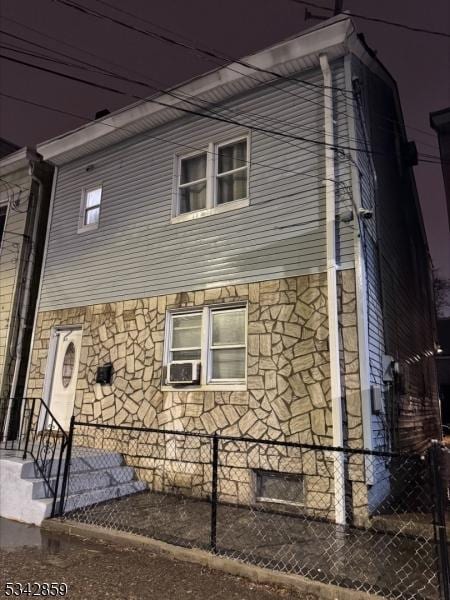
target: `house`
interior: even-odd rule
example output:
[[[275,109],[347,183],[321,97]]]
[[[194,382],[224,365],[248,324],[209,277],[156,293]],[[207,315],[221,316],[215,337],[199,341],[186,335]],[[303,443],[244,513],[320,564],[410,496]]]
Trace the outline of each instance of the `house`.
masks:
[[[5,438],[14,437],[20,405],[12,403],[8,406],[7,397],[23,397],[25,378],[41,268],[52,178],[52,168],[41,160],[35,152],[28,148],[20,149],[3,138],[0,142],[0,357],[0,414],[1,430]]]
[[[437,358],[438,380],[439,384],[442,418],[442,423],[444,427],[444,432],[448,436],[450,432],[450,313],[444,308],[442,314],[438,314],[437,326],[438,330],[438,339],[441,351]],[[447,206],[447,213],[449,224],[449,237],[450,235],[450,107],[430,114],[430,121],[432,128],[437,132],[442,163],[442,170]],[[450,307],[450,299],[447,298],[447,307]],[[450,249],[450,236],[449,238],[449,251]]]
[[[447,214],[450,228],[450,144],[450,107],[431,113],[430,116],[430,121],[431,127],[437,132],[442,164],[442,171],[447,203]]]
[[[396,83],[345,16],[336,17],[267,49],[195,79],[153,99],[144,100],[37,146],[38,153],[55,167],[48,235],[25,394],[44,398],[63,427],[68,428],[72,416],[88,422],[292,441],[308,444],[373,449],[422,450],[439,432],[438,402],[435,370],[430,261],[413,175],[414,149],[406,137]],[[382,490],[361,468],[351,474],[354,509],[374,503]],[[327,510],[332,502],[332,484],[321,487],[320,506]],[[259,456],[259,468],[277,473],[284,466]],[[249,464],[246,492],[256,484]]]

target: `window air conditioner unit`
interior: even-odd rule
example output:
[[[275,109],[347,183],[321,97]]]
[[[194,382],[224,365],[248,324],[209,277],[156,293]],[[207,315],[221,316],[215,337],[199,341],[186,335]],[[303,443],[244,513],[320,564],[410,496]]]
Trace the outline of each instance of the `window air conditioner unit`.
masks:
[[[168,364],[167,369],[167,383],[170,384],[185,385],[199,383],[200,379],[200,361],[196,360],[191,361],[175,361]]]

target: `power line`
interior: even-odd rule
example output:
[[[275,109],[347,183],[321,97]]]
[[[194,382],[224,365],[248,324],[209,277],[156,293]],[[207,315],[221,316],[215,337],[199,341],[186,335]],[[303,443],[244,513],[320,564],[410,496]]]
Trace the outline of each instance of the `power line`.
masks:
[[[115,130],[122,130],[136,136],[136,131],[122,126],[118,126],[107,123],[93,120],[86,116],[53,107],[9,94],[0,91],[0,96],[41,108],[43,109],[77,118],[88,123],[100,123],[104,126],[109,127]],[[206,150],[203,146],[201,147],[190,144],[186,144],[145,132],[145,136],[148,138],[168,143],[172,145],[217,156],[219,153]],[[243,162],[249,165],[253,164],[274,170],[303,177],[310,177],[316,179],[310,172],[307,173],[293,170],[285,167],[275,166],[263,162],[251,160],[250,161],[242,159]],[[335,183],[339,182],[331,180]]]
[[[58,60],[53,57],[32,51],[19,47],[15,47],[10,45],[0,44],[0,47],[12,51],[29,56],[36,57],[63,65],[87,71],[103,74],[119,80],[149,88],[153,91],[161,91],[161,89],[150,83],[123,76],[102,67],[98,67],[89,62],[78,59],[67,54],[52,50],[40,44],[36,44],[36,46],[56,53],[73,60],[77,60],[82,64],[69,63],[66,61]],[[167,90],[166,93],[176,98],[190,103],[202,110],[207,108],[211,103],[205,100],[184,93],[180,95],[179,91],[176,95],[173,91]],[[254,116],[292,127],[299,127],[298,123],[292,122],[254,113],[248,111],[243,114]],[[302,125],[300,128],[306,129],[315,133],[322,134],[323,130]],[[18,36],[12,36],[30,44],[34,44],[34,42],[29,42]],[[242,114],[228,107],[227,110],[236,114]],[[198,102],[202,102],[205,106],[198,105]],[[187,99],[193,99],[197,102],[193,102]],[[1,29],[0,33],[4,33]]]
[[[68,63],[65,61],[60,61],[56,60],[51,57],[43,56],[41,53],[40,56],[47,60],[51,60],[54,62],[59,62],[62,64],[76,67],[77,68],[83,68],[80,66],[72,63]],[[251,113],[246,113],[246,117],[249,114],[259,119],[263,119],[265,123],[268,119],[271,120],[268,116]],[[104,72],[111,76],[117,76],[118,78],[128,80],[128,79],[117,75],[108,71],[101,70],[94,66],[95,71],[96,72]],[[19,48],[17,51],[14,47],[13,49],[14,51],[21,52],[28,55],[35,56],[32,52],[25,51]],[[348,190],[345,185],[341,182],[334,182],[338,185],[345,189],[345,193],[350,195]],[[301,149],[298,145],[291,141],[287,140],[284,141],[289,144],[294,148]],[[139,81],[133,80],[129,80],[135,83],[149,87],[148,84]],[[208,108],[209,111],[220,115],[221,113],[216,109],[212,110]],[[276,135],[268,133],[266,133],[267,136],[276,139]],[[320,157],[320,154],[310,149],[308,151]],[[288,123],[280,120],[274,119],[280,122],[287,126]],[[192,103],[198,108],[202,109],[203,108],[196,103]],[[323,134],[323,130],[320,131],[316,130],[314,131],[317,133]],[[85,64],[91,67],[93,66],[89,63],[82,61]],[[66,54],[62,53],[63,56],[67,56],[72,59],[74,58]],[[17,36],[13,36],[17,39],[21,39]],[[39,47],[43,47],[42,45],[38,45]],[[5,47],[9,50],[8,46]],[[231,112],[236,112],[232,111],[230,108]],[[0,47],[2,47],[1,43]],[[254,119],[252,122],[254,123]]]
[[[267,74],[282,80],[294,81],[303,85],[323,89],[337,90],[345,94],[353,95],[353,91],[333,86],[326,86],[298,78],[293,76],[283,75],[271,70],[256,66],[243,60],[228,56],[224,54],[220,55],[217,51],[203,48],[196,45],[192,45],[181,42],[171,37],[137,27],[114,17],[79,4],[71,0],[51,0],[74,10],[93,16],[101,20],[107,20],[116,24],[122,27],[164,42],[173,45],[198,52],[209,57],[215,61],[220,60],[224,68],[230,68],[222,62],[230,60],[246,68]],[[105,2],[101,2],[114,9],[135,18],[139,18],[131,13],[113,6]],[[139,20],[145,21],[143,18]]]
[[[104,0],[96,0],[97,2],[123,14],[172,34],[183,38],[189,40],[191,44],[183,44],[165,36],[158,35],[156,32],[150,32],[143,30],[139,30],[140,33],[148,34],[152,37],[168,43],[179,45],[187,49],[204,54],[208,59],[212,56],[218,57],[220,61],[229,60],[241,64],[250,68],[256,68],[250,64],[229,55],[224,54],[210,48],[206,51],[196,45],[192,45],[193,41],[181,34],[169,28],[162,26],[131,12],[115,6]],[[53,0],[67,5],[72,4],[72,8],[85,12],[89,14],[88,9],[74,2],[69,2],[69,0]],[[114,20],[109,16],[97,11],[93,16],[110,20],[127,28],[132,26],[118,20]],[[324,88],[326,89],[336,90],[344,94],[347,93],[353,95],[353,90],[348,90],[341,88],[332,86]],[[279,77],[286,79],[292,79],[292,77],[286,76],[282,76],[272,71],[260,68],[257,70]],[[407,124],[409,128],[429,136],[434,137],[432,133]],[[297,82],[315,86],[323,89],[323,85],[293,78]],[[390,122],[397,122],[383,115],[378,115],[384,120]],[[221,65],[225,68],[240,73],[228,65]],[[332,13],[334,10],[329,9]]]
[[[430,30],[425,28],[413,26],[398,22],[391,21],[387,19],[379,18],[360,14],[350,10],[345,10],[345,14],[367,21],[379,23],[404,29],[409,31],[439,36],[447,38],[450,38],[450,34],[445,32]],[[289,0],[290,2],[318,9],[325,10],[323,11],[334,13],[333,9],[318,4],[314,2],[302,0]]]
[[[155,104],[177,111],[209,119],[227,123],[241,127],[246,127],[253,130],[264,133],[269,132],[285,138],[292,139],[322,146],[329,146],[333,148],[338,148],[342,150],[346,150],[363,151],[360,149],[347,146],[328,144],[326,141],[316,140],[283,132],[271,130],[267,128],[246,126],[246,124],[235,120],[207,114],[181,107],[168,104],[155,98],[145,98],[107,85],[94,82],[72,75],[37,65],[15,58],[1,54],[0,58],[12,62],[54,75],[79,83],[121,95],[126,96],[146,102]],[[165,94],[165,90],[161,90],[161,93]]]
[[[59,61],[55,59],[44,56],[45,60],[51,60],[54,62],[58,62],[65,65],[73,66],[77,68],[83,68],[80,66],[72,63],[68,63],[64,61]],[[263,119],[265,123],[268,120],[273,120],[268,116],[251,113],[246,113],[259,119]],[[289,140],[285,140],[285,142],[298,149],[301,149],[300,146]],[[21,52],[28,55],[35,56],[32,52],[25,51],[22,49],[16,50],[13,48],[14,51]],[[113,76],[117,75],[108,71],[103,71],[103,69],[99,69],[95,67],[95,72],[104,72]],[[336,181],[336,185],[341,185],[341,187],[345,188],[345,192],[349,194],[348,190],[344,184]],[[314,152],[312,149],[308,149],[309,152],[314,154],[319,157],[322,156],[318,152]],[[134,80],[130,80],[144,86],[149,87],[148,84]],[[212,110],[209,108],[208,110],[216,114],[222,114],[216,109]],[[266,135],[272,138],[276,139],[276,135],[268,133],[264,135]],[[276,119],[274,120],[281,122],[285,125],[289,123]],[[314,130],[317,133],[323,134],[323,131]],[[201,109],[204,108],[197,104],[194,105]],[[120,76],[116,76],[122,79],[129,80],[127,79]],[[86,63],[83,60],[83,63],[92,66],[90,63]],[[3,47],[0,43],[0,48]],[[3,46],[8,49],[8,46]],[[43,56],[42,54],[37,56]],[[68,56],[67,54],[63,56]],[[183,99],[182,97],[178,99]],[[232,111],[230,108],[231,112],[236,112]],[[73,57],[68,57],[71,58]],[[227,110],[229,109],[224,109]]]
[[[125,96],[145,102],[152,103],[177,111],[196,116],[243,127],[262,133],[274,134],[280,137],[304,142],[310,144],[315,144],[321,146],[330,147],[336,150],[346,150],[381,155],[392,156],[382,152],[371,150],[367,150],[356,147],[346,146],[339,144],[330,144],[321,140],[315,140],[284,132],[272,130],[268,128],[257,126],[250,126],[242,122],[216,115],[208,114],[183,107],[171,105],[155,98],[145,98],[107,85],[94,82],[72,75],[51,69],[2,54],[0,58],[15,63],[64,78],[78,83],[82,83],[86,85]],[[162,93],[167,93],[163,90],[158,90]],[[432,157],[435,158],[439,160],[439,157]]]
[[[74,45],[44,33],[40,31],[11,18],[4,17],[4,19],[30,31],[34,32],[41,36],[57,42],[74,49],[80,51],[93,57],[97,60],[100,58],[104,61],[122,69],[136,73],[141,76],[145,76],[142,73],[124,66],[104,57],[100,57],[96,54]],[[129,12],[114,6],[103,0],[96,0],[96,1],[113,9],[141,21],[190,41],[187,37],[166,27],[160,25]],[[324,109],[324,105],[307,97],[301,96],[285,88],[277,86],[277,82],[272,82],[271,85],[283,92],[309,102],[319,105]],[[239,74],[243,74],[229,65],[223,65],[222,61],[226,59],[238,62],[238,59],[229,56],[225,58],[226,54],[220,61],[221,66]],[[407,127],[423,134],[434,138],[434,134],[406,123]],[[378,116],[386,122],[396,123],[397,122],[393,119],[380,114]],[[192,46],[187,46],[187,49],[195,51],[197,56],[203,57],[201,51]],[[250,74],[246,75],[261,84],[262,82]],[[22,40],[27,43],[34,44],[40,47],[46,47],[27,40]],[[424,142],[420,142],[421,144],[436,148],[436,146]],[[354,118],[343,111],[338,111],[349,118]],[[86,62],[71,56],[70,58],[83,63]],[[389,130],[377,124],[377,128],[387,131]],[[51,49],[49,50],[62,55],[65,54]],[[323,85],[313,84],[324,89]],[[166,37],[160,40],[166,42]],[[218,53],[218,51],[212,49],[212,52]],[[342,91],[341,88],[332,88]],[[161,85],[165,85],[152,79]],[[210,60],[209,54],[206,58]],[[185,94],[188,98],[190,95]],[[11,35],[6,32],[6,35]],[[311,83],[306,81],[304,83]]]
[[[274,71],[255,66],[249,63],[225,54],[213,49],[207,49],[199,47],[196,43],[186,43],[180,42],[172,37],[136,27],[114,17],[91,8],[88,8],[72,0],[52,0],[58,2],[67,7],[84,14],[102,20],[106,20],[125,28],[163,42],[192,51],[201,58],[205,56],[208,61],[212,61],[221,68],[225,68],[242,75],[241,71],[237,70],[228,64],[224,64],[224,61],[231,61],[253,71],[268,74],[280,81],[291,81],[322,90],[327,89],[336,90],[344,95],[349,94],[353,99],[353,91],[338,87],[332,86],[326,86],[292,76],[282,75]],[[128,11],[115,7],[107,2],[96,0],[99,2],[117,11],[153,26],[160,27],[152,22],[142,18]],[[324,105],[322,101],[317,101],[284,88],[279,88],[285,93],[305,101],[316,105],[324,109]],[[259,83],[265,83],[249,73],[245,75]],[[163,28],[167,31],[172,31],[167,28]],[[271,83],[276,87],[276,83]],[[348,117],[349,115],[343,112]]]
[[[271,85],[279,89],[284,93],[292,96],[299,99],[316,105],[323,109],[324,107],[323,103],[319,101],[313,99],[309,97],[306,97],[290,90],[276,86],[276,82],[272,82]],[[102,69],[104,73],[106,73],[111,76],[116,77],[123,80],[131,83],[135,83],[140,85],[144,85],[147,87],[151,87],[154,91],[158,91],[162,93],[166,93],[170,95],[174,95],[174,92],[165,89],[163,90],[158,87],[154,85],[151,85],[147,83],[143,83],[139,81],[128,79],[122,76],[118,76],[117,74],[110,71],[106,71]],[[250,74],[245,75],[258,83],[266,83],[258,79]],[[38,47],[45,47],[40,44],[36,44],[22,38],[22,41],[25,41],[27,43],[36,45]],[[238,71],[229,66],[225,67],[238,74],[242,75],[241,71]],[[69,57],[73,60],[77,60],[84,64],[90,64],[78,59],[73,57]],[[57,51],[53,51],[63,56],[68,56],[67,54]],[[29,29],[33,31],[38,31],[31,28],[24,26],[24,27]],[[187,97],[194,98],[187,94],[183,94]],[[324,87],[317,84],[313,84],[318,87]],[[11,21],[20,25],[22,25],[16,21]],[[12,36],[19,40],[19,36]],[[56,39],[50,36],[46,36],[54,40]],[[344,115],[349,116],[346,113],[341,111]],[[120,65],[116,65],[122,68],[126,68]],[[6,35],[12,35],[6,32],[5,31]],[[77,48],[76,46],[68,45],[75,48]],[[68,66],[76,66],[74,65],[65,65]],[[99,67],[94,66],[97,70]],[[159,82],[160,86],[165,84],[162,84]],[[224,65],[220,62],[221,66]],[[49,50],[48,48],[45,49]]]

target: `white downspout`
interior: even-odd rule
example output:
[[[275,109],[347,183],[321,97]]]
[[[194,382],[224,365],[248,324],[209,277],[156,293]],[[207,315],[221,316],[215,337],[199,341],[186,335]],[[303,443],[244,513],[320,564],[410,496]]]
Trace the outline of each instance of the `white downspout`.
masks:
[[[24,294],[21,303],[19,318],[19,329],[17,339],[14,370],[10,393],[5,425],[5,435],[7,435],[12,407],[12,402],[15,397],[17,388],[23,350],[23,343],[25,332],[27,316],[31,291],[31,283],[33,275],[36,252],[37,237],[40,215],[42,207],[44,187],[42,182],[32,171],[34,167],[30,164],[30,175],[32,180],[38,184],[39,188],[37,201],[33,219],[33,228],[30,241],[31,245],[24,285]]]
[[[322,54],[320,60],[324,83],[324,127],[325,131],[326,211],[326,240],[327,264],[328,314],[331,393],[333,438],[333,446],[342,447],[344,442],[343,429],[343,417],[339,350],[339,338],[337,296],[336,230],[335,182],[334,151],[333,94],[332,87],[332,76],[327,56]],[[343,452],[334,452],[334,485],[335,507],[335,520],[337,525],[345,525],[346,512],[345,507],[345,483],[344,456]]]

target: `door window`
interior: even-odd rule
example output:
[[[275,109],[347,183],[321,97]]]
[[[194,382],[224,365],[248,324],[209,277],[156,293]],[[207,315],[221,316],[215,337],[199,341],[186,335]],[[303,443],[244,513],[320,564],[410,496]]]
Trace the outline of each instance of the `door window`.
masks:
[[[74,343],[70,342],[66,350],[63,362],[62,369],[62,384],[66,389],[69,385],[73,374],[75,362],[75,352],[76,354]]]

